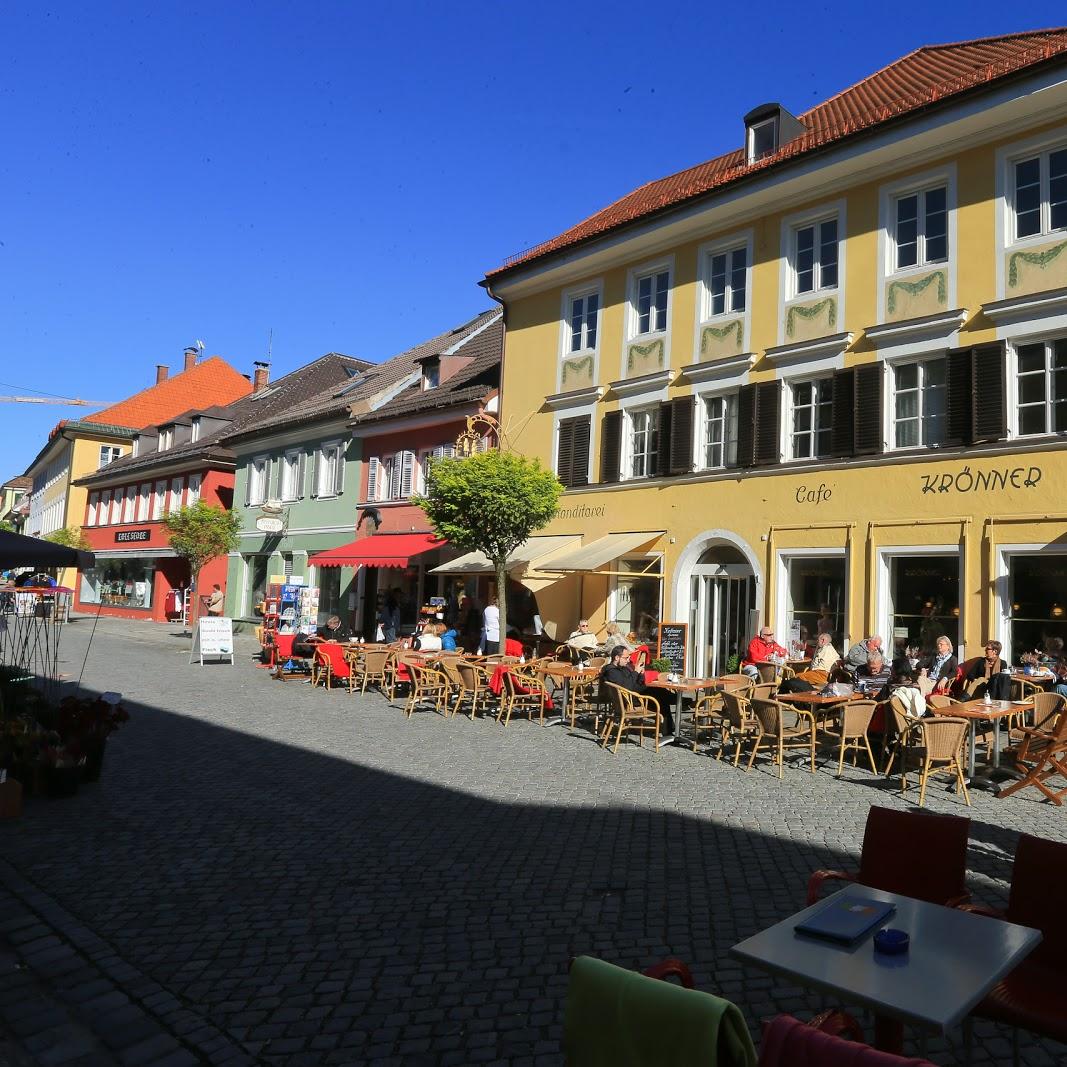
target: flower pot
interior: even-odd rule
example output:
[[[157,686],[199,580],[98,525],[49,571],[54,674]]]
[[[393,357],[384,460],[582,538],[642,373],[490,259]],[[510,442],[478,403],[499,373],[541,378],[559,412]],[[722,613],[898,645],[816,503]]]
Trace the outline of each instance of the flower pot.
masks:
[[[86,783],[95,782],[99,780],[102,771],[102,767],[106,746],[106,739],[85,743],[85,762],[81,767],[81,782]]]
[[[51,798],[58,798],[75,796],[81,779],[82,766],[47,766],[44,770],[44,794]]]

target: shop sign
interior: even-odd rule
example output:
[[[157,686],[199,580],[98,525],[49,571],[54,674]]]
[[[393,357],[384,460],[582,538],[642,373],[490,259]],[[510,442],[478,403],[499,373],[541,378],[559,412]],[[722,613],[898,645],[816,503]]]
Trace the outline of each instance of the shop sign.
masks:
[[[147,542],[150,538],[150,531],[146,529],[130,530],[116,531],[114,537],[115,543],[143,542]]]
[[[606,506],[595,506],[577,505],[569,508],[562,508],[557,511],[556,517],[565,519],[605,517],[606,513]]]
[[[797,504],[806,503],[819,504],[827,502],[832,498],[832,488],[821,481],[817,487],[811,487],[803,484],[796,489],[795,497]]]
[[[261,515],[256,520],[256,527],[259,531],[267,533],[280,533],[284,531],[285,525],[284,519],[280,517],[267,515]]]
[[[982,470],[968,465],[958,471],[921,475],[922,493],[947,493],[952,492],[964,494],[981,491],[1006,489],[1010,485],[1013,489],[1036,488],[1042,477],[1042,468],[1033,466]]]

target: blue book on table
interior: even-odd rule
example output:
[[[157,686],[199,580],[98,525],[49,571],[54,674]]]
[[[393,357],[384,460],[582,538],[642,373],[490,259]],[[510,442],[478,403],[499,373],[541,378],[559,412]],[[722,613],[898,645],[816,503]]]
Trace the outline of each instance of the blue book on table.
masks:
[[[846,944],[853,944],[870,931],[881,924],[884,919],[895,911],[895,904],[852,894],[845,894],[837,898],[796,926],[798,932]]]

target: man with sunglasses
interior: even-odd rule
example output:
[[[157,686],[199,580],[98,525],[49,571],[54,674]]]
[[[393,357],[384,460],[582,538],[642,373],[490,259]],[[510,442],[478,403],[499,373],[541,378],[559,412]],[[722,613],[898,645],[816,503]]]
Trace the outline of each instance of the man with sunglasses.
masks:
[[[741,671],[746,674],[758,680],[759,674],[757,664],[777,659],[784,661],[787,657],[786,649],[774,640],[774,631],[768,626],[762,626],[759,634],[750,641],[745,657],[741,664]]]

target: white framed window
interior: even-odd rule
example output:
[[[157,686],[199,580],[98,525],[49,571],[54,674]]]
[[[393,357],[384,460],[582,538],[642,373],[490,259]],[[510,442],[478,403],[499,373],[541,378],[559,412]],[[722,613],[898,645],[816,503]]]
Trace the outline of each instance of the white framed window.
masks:
[[[343,490],[344,468],[343,444],[339,442],[327,442],[320,446],[317,456],[315,484],[317,497],[329,497],[340,495]]]
[[[99,500],[99,492],[92,492],[89,496],[86,519],[85,525],[90,527],[96,525]]]
[[[436,388],[440,385],[440,364],[439,360],[433,360],[423,363],[423,369],[422,386],[424,390],[428,390]]]
[[[158,451],[163,451],[168,450],[173,446],[174,436],[173,426],[159,431],[158,446]]]
[[[706,253],[704,262],[705,294],[705,319],[736,313],[745,312],[747,304],[749,256],[747,243],[729,248],[713,250]]]
[[[201,416],[194,416],[191,420],[190,442],[195,442],[199,440],[201,435]]]
[[[948,258],[948,190],[946,185],[940,184],[929,188],[916,190],[896,197],[893,202],[893,240],[894,250],[892,266],[895,271],[945,262]]]
[[[299,500],[303,495],[304,472],[305,468],[303,449],[294,449],[286,452],[280,460],[279,487],[279,496],[281,500],[289,502]]]
[[[121,448],[117,446],[101,445],[99,451],[99,458],[98,469],[102,469],[120,458],[122,454]]]
[[[777,118],[772,118],[752,124],[747,128],[746,147],[746,156],[747,162],[751,163],[773,153],[777,150]]]
[[[414,451],[399,451],[392,457],[389,466],[389,499],[396,500],[406,499],[412,494],[416,472],[416,457]]]
[[[171,480],[168,506],[167,508],[168,512],[178,511],[182,505],[183,478],[177,477]]]
[[[1016,420],[1017,434],[1021,436],[1067,432],[1067,337],[1043,341],[1017,345],[1015,350],[1017,371],[1016,386]]]
[[[618,624],[621,632],[635,634],[640,642],[649,643],[655,640],[661,615],[664,582],[656,575],[663,570],[661,555],[623,557],[614,561],[611,569],[619,572],[613,576],[610,603],[610,618]]]
[[[567,337],[565,345],[565,354],[569,355],[595,350],[597,346],[600,311],[600,293],[598,289],[569,297],[566,321],[567,329]]]
[[[838,288],[839,247],[839,220],[836,214],[829,217],[795,226],[792,231],[791,260],[793,283],[792,291],[795,296]]]
[[[100,495],[100,501],[98,513],[98,525],[103,526],[110,524],[111,501],[111,490],[103,490]]]
[[[115,489],[112,495],[111,516],[110,520],[112,524],[121,524],[123,520],[122,518],[123,500],[124,495],[122,489]]]
[[[261,455],[253,457],[248,467],[248,480],[247,503],[251,506],[257,506],[265,502],[270,474],[270,456]]]
[[[135,521],[136,504],[137,490],[137,486],[128,486],[125,491],[122,520],[125,523],[131,523]]]
[[[1046,235],[1067,229],[1067,146],[1062,145],[1043,151],[1010,161],[1010,200],[1012,212],[1011,238],[1015,240]]]
[[[892,447],[899,449],[917,447],[938,447],[945,444],[947,437],[947,360],[944,356],[925,360],[895,364],[892,369]]]
[[[140,485],[138,498],[137,517],[137,521],[147,521],[151,512],[151,507],[152,487],[150,483],[145,483]]]
[[[662,265],[655,268],[633,273],[631,287],[631,338],[664,332],[667,326],[670,296],[671,271],[668,266]]]
[[[160,480],[155,482],[152,505],[152,510],[151,519],[158,520],[163,517],[166,499],[167,485],[166,480]]]
[[[383,498],[383,481],[388,486],[388,476],[384,474],[383,461],[380,457],[372,456],[367,461],[368,474],[366,495],[365,499],[369,502],[377,501]]]
[[[201,483],[202,478],[200,474],[191,474],[188,479],[187,494],[187,504],[192,505],[199,501],[200,497]]]
[[[832,415],[832,378],[820,378],[811,380],[792,382],[790,388],[791,408],[790,454],[792,459],[813,458],[830,455],[831,449]]]
[[[658,437],[659,405],[628,411],[626,415],[628,429],[627,466],[627,475],[632,478],[652,477],[655,473],[657,457],[660,444]]]
[[[706,469],[719,469],[736,464],[737,452],[737,393],[702,397],[702,428],[701,449],[698,462]]]

